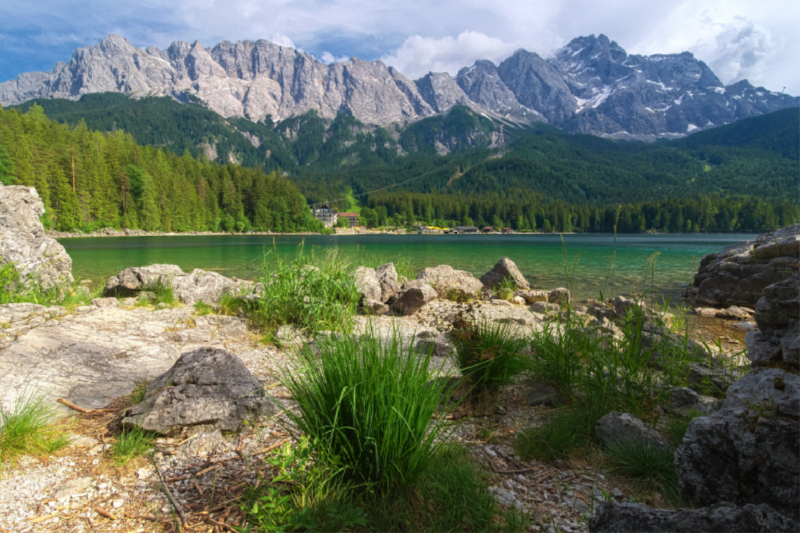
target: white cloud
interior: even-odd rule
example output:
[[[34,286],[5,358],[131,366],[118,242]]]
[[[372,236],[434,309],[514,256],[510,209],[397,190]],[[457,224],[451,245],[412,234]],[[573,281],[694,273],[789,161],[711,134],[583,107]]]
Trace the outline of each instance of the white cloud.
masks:
[[[439,39],[422,37],[418,35],[410,37],[391,55],[386,55],[381,58],[386,64],[393,66],[407,76],[413,79],[419,78],[429,72],[447,72],[454,74],[463,67],[472,65],[477,59],[488,59],[498,63],[520,46],[474,31],[464,31],[455,38],[448,36]]]
[[[321,55],[319,59],[322,62],[326,64],[330,64],[338,62],[346,62],[349,58],[346,56],[336,57],[328,51],[324,51]]]
[[[800,94],[800,71],[797,67],[800,51],[800,13],[794,0],[749,1],[745,0],[602,0],[506,0],[494,3],[474,0],[396,0],[390,3],[367,0],[130,0],[122,3],[103,0],[4,0],[0,34],[27,36],[31,47],[30,54],[0,59],[6,62],[32,61],[37,55],[50,57],[56,52],[66,61],[73,46],[93,44],[114,30],[140,46],[154,45],[164,48],[173,40],[199,41],[210,47],[221,40],[268,39],[286,46],[298,45],[326,60],[356,55],[365,59],[381,58],[413,78],[432,70],[454,72],[482,57],[498,62],[520,46],[544,56],[578,36],[603,33],[631,53],[675,53],[690,49],[727,81],[746,75],[754,83],[778,90],[786,84],[790,93]],[[7,47],[0,46],[0,52],[10,53]]]

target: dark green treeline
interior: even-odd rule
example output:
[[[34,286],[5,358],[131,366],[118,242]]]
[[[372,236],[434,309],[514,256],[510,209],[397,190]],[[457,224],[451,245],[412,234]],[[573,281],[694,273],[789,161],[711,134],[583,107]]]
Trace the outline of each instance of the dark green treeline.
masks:
[[[34,106],[26,113],[0,108],[0,181],[7,185],[13,183],[35,187],[46,206],[45,224],[64,231],[77,230],[89,231],[105,227],[184,232],[197,230],[228,231],[268,230],[284,232],[321,230],[321,225],[314,219],[304,198],[295,185],[283,177],[279,170],[268,174],[259,169],[202,162],[185,153],[182,157],[160,148],[139,146],[130,135],[120,131],[104,133],[90,131],[82,121],[74,129],[49,120],[40,106]]]
[[[800,208],[796,202],[782,200],[769,202],[755,197],[711,194],[701,194],[695,199],[672,199],[660,201],[632,203],[602,207],[572,204],[547,198],[540,194],[529,191],[512,191],[508,193],[489,193],[481,195],[447,194],[430,194],[407,192],[375,193],[369,196],[368,207],[362,209],[361,216],[368,222],[375,224],[424,224],[449,227],[458,224],[479,226],[509,227],[519,231],[596,232],[618,232],[631,233],[650,231],[669,232],[700,232],[764,231],[800,222]]]

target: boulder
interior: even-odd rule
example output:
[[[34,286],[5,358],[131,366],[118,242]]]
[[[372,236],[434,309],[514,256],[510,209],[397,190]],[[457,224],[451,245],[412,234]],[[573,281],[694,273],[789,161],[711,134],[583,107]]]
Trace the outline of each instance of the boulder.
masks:
[[[762,234],[754,241],[749,241],[726,247],[720,252],[707,255],[702,258],[691,288],[683,293],[683,297],[697,304],[719,307],[728,307],[732,305],[755,308],[765,288],[786,278],[788,272],[797,272],[800,268],[800,224],[795,224],[776,231]]]
[[[202,348],[182,354],[170,370],[148,383],[144,400],[127,411],[122,422],[125,427],[137,427],[169,436],[215,430],[237,431],[245,421],[254,421],[258,416],[272,414],[275,409],[268,401],[265,393],[261,386],[235,355],[222,349]]]
[[[595,427],[595,432],[597,436],[604,445],[610,445],[616,442],[633,440],[637,440],[650,443],[652,445],[659,448],[665,448],[669,446],[668,442],[657,431],[629,413],[612,412],[606,415],[598,421]]]
[[[505,279],[509,279],[515,283],[517,289],[526,290],[530,289],[530,285],[525,279],[513,261],[507,257],[504,257],[496,263],[492,269],[481,277],[480,281],[483,285],[491,288],[500,285]]]
[[[522,297],[528,304],[532,304],[538,302],[543,302],[547,303],[549,298],[549,292],[544,290],[519,290],[514,293],[515,297],[516,296]]]
[[[356,289],[359,291],[363,298],[370,300],[381,301],[382,292],[380,284],[374,269],[367,267],[362,266],[357,267],[353,275],[355,282]]]
[[[746,533],[797,532],[798,524],[778,513],[767,505],[757,505],[749,504],[741,507],[728,504],[723,504],[697,509],[685,509],[673,510],[655,509],[632,503],[614,503],[608,502],[600,505],[595,515],[590,519],[588,524],[590,533],[659,533],[663,532],[684,533]]]
[[[145,267],[134,267],[126,269],[108,280],[104,289],[105,296],[139,296],[144,292],[154,291],[160,287],[168,287],[172,289],[174,298],[189,306],[197,302],[212,304],[217,302],[226,294],[231,294],[237,296],[253,291],[252,283],[230,279],[217,273],[196,269],[189,273],[185,273],[176,265],[156,264]]]
[[[728,501],[737,504],[766,504],[795,521],[799,519],[798,506],[800,499],[800,376],[777,368],[756,368],[728,388],[726,398],[720,410],[710,416],[695,418],[690,424],[683,442],[676,452],[675,457],[682,493],[687,500],[698,506],[706,506]]]
[[[563,306],[570,303],[570,293],[568,289],[564,288],[557,288],[548,292],[547,297],[547,302]]]
[[[397,273],[393,263],[389,263],[379,267],[375,272],[379,284],[381,289],[381,295],[380,302],[387,303],[394,299],[400,290],[400,286]]]
[[[359,311],[363,314],[372,316],[385,315],[390,311],[389,305],[380,301],[372,300],[366,298],[362,298],[359,302]]]
[[[417,276],[417,280],[424,281],[433,287],[443,295],[443,297],[447,297],[453,292],[469,296],[474,296],[481,293],[484,285],[469,272],[454,269],[448,265],[441,265],[436,267],[431,267],[423,269]]]
[[[13,263],[20,276],[20,281],[27,286],[38,284],[45,290],[55,289],[63,292],[74,281],[71,272],[72,262],[65,250],[58,242],[46,235],[40,219],[45,211],[42,201],[34,188],[22,186],[4,186],[0,183],[0,264]]]
[[[410,315],[415,313],[425,305],[433,300],[437,297],[437,292],[429,285],[422,281],[412,281],[404,284],[401,292],[391,306],[394,309],[404,315]]]
[[[764,288],[762,297],[758,300],[755,310],[755,320],[762,331],[771,330],[786,329],[790,320],[800,318],[800,273],[772,284]]]
[[[703,394],[716,393],[714,394],[724,393],[732,383],[742,375],[742,370],[734,368],[733,369],[725,368],[720,360],[715,358],[711,358],[711,364],[701,363],[688,363],[686,378],[689,388],[699,393]]]

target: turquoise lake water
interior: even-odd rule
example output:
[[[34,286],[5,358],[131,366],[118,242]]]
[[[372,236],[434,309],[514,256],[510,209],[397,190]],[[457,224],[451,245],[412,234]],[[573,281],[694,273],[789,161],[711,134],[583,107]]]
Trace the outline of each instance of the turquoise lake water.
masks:
[[[752,234],[644,235],[618,235],[596,234],[570,234],[560,237],[560,235],[371,235],[319,236],[216,236],[104,237],[58,239],[73,259],[73,274],[76,279],[90,279],[99,282],[115,274],[124,268],[159,263],[177,264],[185,271],[199,268],[245,279],[259,277],[265,255],[275,246],[280,254],[288,258],[294,255],[300,242],[304,242],[306,251],[322,252],[335,247],[355,264],[364,258],[407,261],[416,269],[442,264],[469,271],[479,278],[503,256],[510,256],[533,286],[545,288],[567,285],[564,266],[564,249],[570,274],[569,287],[577,298],[597,298],[603,289],[606,297],[618,294],[641,294],[649,288],[674,298],[690,283],[698,262],[705,254],[718,251],[728,245],[755,238]],[[616,249],[615,269],[610,268],[611,256]]]

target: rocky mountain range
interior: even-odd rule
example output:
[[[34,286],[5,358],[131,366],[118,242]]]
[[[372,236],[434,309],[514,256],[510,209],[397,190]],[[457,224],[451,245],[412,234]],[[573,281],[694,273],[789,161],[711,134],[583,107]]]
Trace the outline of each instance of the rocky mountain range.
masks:
[[[242,116],[258,122],[270,116],[275,122],[313,110],[328,120],[345,111],[364,123],[383,126],[414,121],[446,112],[458,104],[495,119],[513,123],[545,122],[568,131],[649,140],[659,137],[675,137],[800,104],[800,98],[753,87],[746,79],[725,87],[709,68],[690,53],[645,56],[631,55],[604,35],[576,38],[549,59],[521,49],[497,65],[483,59],[452,77],[446,73],[430,73],[415,82],[380,61],[366,62],[357,58],[327,66],[306,53],[264,41],[222,42],[209,50],[199,43],[176,42],[164,51],[154,47],[138,48],[119,35],[110,35],[97,45],[77,49],[69,63],[58,63],[52,71],[27,73],[0,85],[0,105],[8,106],[43,97],[77,99],[86,93],[119,92],[135,96],[169,95],[183,101],[193,95],[224,117]]]

